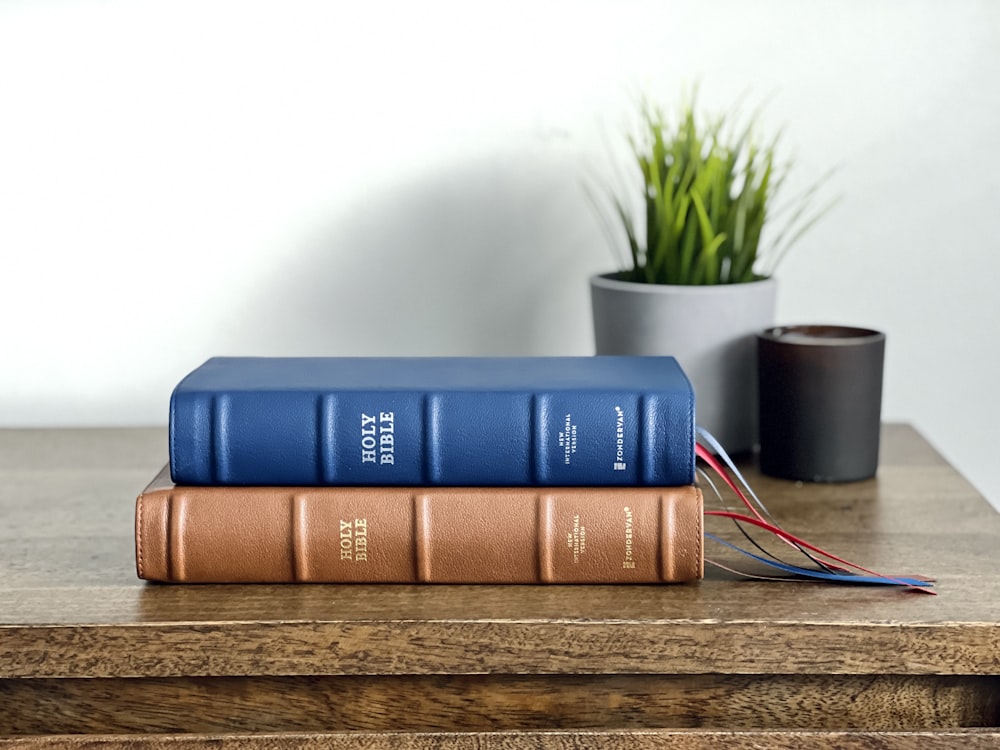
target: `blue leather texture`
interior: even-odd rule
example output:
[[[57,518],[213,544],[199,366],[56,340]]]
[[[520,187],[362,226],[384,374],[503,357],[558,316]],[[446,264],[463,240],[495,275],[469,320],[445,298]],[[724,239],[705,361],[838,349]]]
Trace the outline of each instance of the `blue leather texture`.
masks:
[[[169,435],[171,477],[179,485],[288,485],[595,486],[628,485],[675,486],[694,483],[695,406],[692,386],[673,357],[598,356],[594,357],[336,357],[294,358],[220,357],[209,360],[181,381],[171,395]]]

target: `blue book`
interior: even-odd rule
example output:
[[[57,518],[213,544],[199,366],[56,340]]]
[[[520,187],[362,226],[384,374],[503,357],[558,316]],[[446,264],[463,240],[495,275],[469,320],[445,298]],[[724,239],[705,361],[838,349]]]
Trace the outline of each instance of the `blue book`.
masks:
[[[583,486],[636,485],[675,486],[694,483],[695,407],[691,384],[673,357],[599,356],[595,357],[444,357],[212,358],[179,382],[171,397],[169,439],[171,478],[178,485],[320,485]]]

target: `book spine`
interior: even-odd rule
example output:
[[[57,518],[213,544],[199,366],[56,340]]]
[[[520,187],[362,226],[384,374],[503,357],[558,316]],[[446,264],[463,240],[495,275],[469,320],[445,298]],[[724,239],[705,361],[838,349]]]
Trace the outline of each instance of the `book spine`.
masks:
[[[299,488],[175,487],[145,491],[136,501],[136,559],[139,578],[167,582],[210,583],[281,583],[285,582],[518,584],[523,583],[643,583],[691,581],[702,577],[703,499],[697,486],[669,488],[583,489],[563,488],[540,492],[523,488]]]
[[[178,485],[369,486],[533,486],[679,486],[694,482],[694,399],[674,392],[640,393],[606,391],[524,392],[323,392],[278,390],[265,392],[176,392],[171,400],[170,431],[171,476]]]

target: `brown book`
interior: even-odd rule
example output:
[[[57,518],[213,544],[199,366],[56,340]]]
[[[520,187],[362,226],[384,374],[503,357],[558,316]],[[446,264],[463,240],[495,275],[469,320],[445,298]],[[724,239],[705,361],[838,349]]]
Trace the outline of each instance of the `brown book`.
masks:
[[[145,580],[198,583],[260,582],[399,583],[644,583],[692,581],[703,576],[703,499],[698,487],[533,488],[529,487],[290,487],[174,486],[165,467],[136,500],[136,535],[137,575]]]

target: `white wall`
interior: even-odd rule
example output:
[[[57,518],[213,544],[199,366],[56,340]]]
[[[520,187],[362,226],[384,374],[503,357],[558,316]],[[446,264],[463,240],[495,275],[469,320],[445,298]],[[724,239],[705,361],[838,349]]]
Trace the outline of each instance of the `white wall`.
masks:
[[[843,199],[778,270],[780,322],[842,322],[881,328],[889,334],[884,417],[912,422],[995,503],[1000,504],[1000,412],[993,394],[999,379],[1000,277],[1000,4],[988,2],[738,0],[706,2],[211,2],[143,0],[6,0],[0,7],[0,425],[165,424],[169,390],[183,374],[213,354],[589,354],[592,350],[586,278],[615,264],[580,187],[585,174],[607,175],[636,92],[646,91],[669,106],[695,80],[707,109],[765,100],[764,124],[785,127],[787,153],[797,159],[791,191],[837,166],[829,191]]]

